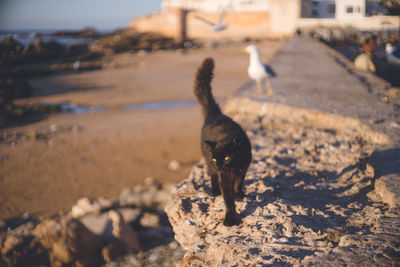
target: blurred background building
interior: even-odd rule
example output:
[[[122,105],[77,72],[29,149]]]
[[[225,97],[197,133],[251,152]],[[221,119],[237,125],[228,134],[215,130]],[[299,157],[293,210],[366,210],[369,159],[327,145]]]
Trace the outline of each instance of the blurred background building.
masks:
[[[311,27],[348,28],[352,28],[363,31],[399,30],[400,25],[400,16],[388,16],[388,11],[384,8],[380,6],[378,1],[374,0],[302,0],[302,12],[301,17],[298,22],[298,26],[301,28]]]
[[[286,37],[292,35],[297,28],[318,27],[350,27],[361,30],[399,29],[400,24],[400,16],[387,16],[387,11],[374,0],[163,0],[162,5],[162,11],[154,15],[132,20],[130,26],[140,31],[151,31],[174,37],[187,38],[229,38]]]

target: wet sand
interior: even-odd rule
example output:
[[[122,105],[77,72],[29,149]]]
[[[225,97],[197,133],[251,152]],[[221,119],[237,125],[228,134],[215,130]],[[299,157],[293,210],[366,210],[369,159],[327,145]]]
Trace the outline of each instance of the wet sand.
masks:
[[[28,137],[21,138],[13,145],[0,144],[0,154],[5,155],[0,162],[0,218],[4,219],[20,215],[27,211],[42,216],[68,211],[80,197],[111,197],[119,193],[122,188],[129,187],[142,183],[146,177],[152,177],[162,182],[178,182],[187,176],[193,164],[201,158],[199,140],[202,121],[200,108],[197,104],[184,107],[164,109],[123,111],[122,107],[132,104],[159,101],[194,100],[192,89],[193,80],[197,68],[205,57],[212,56],[216,62],[215,78],[213,83],[214,93],[218,99],[228,96],[248,80],[247,72],[248,56],[239,52],[244,45],[233,45],[214,49],[196,49],[184,54],[173,51],[136,55],[127,53],[114,56],[108,60],[108,67],[97,71],[58,75],[31,81],[36,88],[34,97],[18,100],[18,103],[68,102],[83,105],[108,107],[106,111],[86,114],[62,114],[50,115],[38,122],[5,130],[12,133],[16,132]],[[270,41],[260,44],[263,59],[267,61],[282,45],[284,41]],[[80,131],[63,131],[46,138],[32,138],[33,133],[45,129],[58,129],[72,125],[79,126]],[[181,162],[181,168],[175,171],[169,170],[168,165],[173,159]]]

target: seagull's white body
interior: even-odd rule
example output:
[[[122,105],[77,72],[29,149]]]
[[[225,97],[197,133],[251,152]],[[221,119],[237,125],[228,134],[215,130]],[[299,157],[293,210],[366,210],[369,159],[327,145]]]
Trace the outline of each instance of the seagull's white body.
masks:
[[[387,56],[393,53],[394,49],[393,45],[389,43],[388,42],[385,46],[385,51]]]
[[[250,57],[250,61],[248,69],[248,74],[250,78],[256,81],[257,85],[258,93],[262,93],[262,86],[261,86],[263,82],[268,82],[269,87],[268,89],[268,93],[269,95],[273,95],[273,93],[270,87],[269,78],[275,76],[275,74],[271,68],[267,65],[263,64],[257,47],[253,45],[250,45],[245,48],[245,52],[249,53]]]

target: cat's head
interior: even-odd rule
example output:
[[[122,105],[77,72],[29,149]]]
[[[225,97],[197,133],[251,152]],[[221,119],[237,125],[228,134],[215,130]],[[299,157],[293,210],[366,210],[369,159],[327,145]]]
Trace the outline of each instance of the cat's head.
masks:
[[[226,139],[219,140],[218,142],[208,141],[206,139],[205,143],[210,147],[211,155],[211,163],[216,166],[217,169],[222,170],[227,168],[233,165],[237,161],[236,157],[238,157],[237,152],[237,146],[234,145],[234,140],[226,138]]]

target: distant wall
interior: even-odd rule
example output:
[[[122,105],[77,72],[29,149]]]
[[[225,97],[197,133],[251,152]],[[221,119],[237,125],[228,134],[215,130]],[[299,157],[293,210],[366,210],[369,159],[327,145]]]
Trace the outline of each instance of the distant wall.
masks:
[[[301,5],[300,0],[276,0],[271,2],[271,6],[270,17],[271,15],[270,24],[270,33],[272,36],[281,37],[291,36],[295,31],[297,27],[297,22],[301,15]]]
[[[166,10],[170,8],[179,8],[187,10],[195,11],[210,12],[215,12],[217,13],[224,9],[228,12],[268,12],[270,2],[276,0],[162,0],[162,9]]]
[[[328,19],[306,18],[302,18],[298,20],[298,26],[302,28],[325,27],[339,27],[343,28],[348,27],[353,27],[357,29],[362,30],[368,31],[369,30],[373,31],[382,30],[396,30],[400,29],[400,16],[370,16],[372,17],[367,17],[357,18],[352,20],[344,19],[346,20],[334,19]]]
[[[211,39],[222,38],[238,38],[251,37],[255,38],[270,37],[284,37],[292,35],[297,26],[297,20],[300,16],[300,0],[272,0],[268,2],[269,13],[262,10],[257,12],[253,11],[241,12],[226,11],[223,22],[229,25],[226,30],[218,32],[214,32],[211,27],[196,17],[200,17],[213,22],[217,22],[221,12],[206,12],[173,8],[166,9],[162,12],[152,16],[132,20],[130,26],[135,28],[139,31],[151,31],[174,37],[182,37],[183,34],[190,38],[207,38]]]
[[[260,13],[253,12],[227,13],[224,18],[224,23],[228,24],[228,28],[224,31],[216,32],[211,29],[211,26],[196,18],[196,16],[206,19],[210,21],[217,22],[220,14],[218,13],[192,12],[189,12],[187,18],[187,32],[189,38],[208,38],[212,39],[219,38],[233,38],[256,37],[266,37],[268,33],[270,21],[270,17],[268,13],[264,12],[258,12]]]
[[[155,14],[151,16],[142,17],[140,18],[131,20],[130,27],[134,28],[141,32],[154,32],[162,34],[167,36],[174,37],[179,37],[181,34],[181,22],[182,10],[176,9],[171,9],[167,12],[163,12]]]

